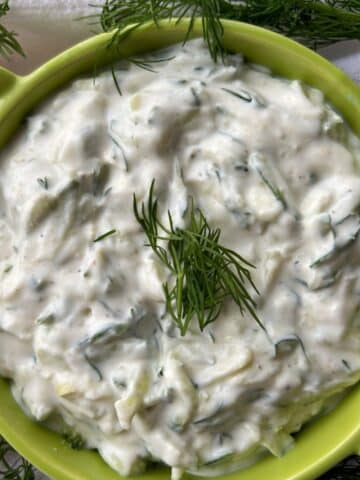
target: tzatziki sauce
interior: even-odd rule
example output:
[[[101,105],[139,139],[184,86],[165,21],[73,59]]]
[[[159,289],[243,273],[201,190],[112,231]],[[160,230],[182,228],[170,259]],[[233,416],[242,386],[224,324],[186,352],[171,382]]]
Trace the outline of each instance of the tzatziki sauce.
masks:
[[[0,375],[10,379],[15,399],[33,419],[82,438],[86,447],[97,449],[105,461],[123,476],[144,471],[148,462],[161,462],[171,467],[173,479],[180,478],[183,472],[212,476],[246,466],[268,452],[281,457],[293,444],[292,434],[313,417],[325,412],[345,389],[360,380],[360,239],[360,142],[320,92],[301,83],[280,78],[261,66],[248,63],[239,54],[227,56],[224,63],[214,64],[201,39],[144,56],[151,68],[139,68],[138,62],[122,61],[96,75],[76,79],[33,111],[17,135],[0,153]],[[260,294],[255,293],[256,313],[266,330],[261,329],[248,312],[241,313],[237,304],[229,299],[224,305],[218,318],[201,331],[194,318],[183,337],[165,307],[163,285],[169,278],[169,270],[157,259],[133,213],[133,196],[146,203],[153,178],[156,186],[159,215],[166,226],[170,210],[175,226],[185,227],[190,199],[201,209],[210,225],[221,230],[221,242],[253,264],[252,278]]]

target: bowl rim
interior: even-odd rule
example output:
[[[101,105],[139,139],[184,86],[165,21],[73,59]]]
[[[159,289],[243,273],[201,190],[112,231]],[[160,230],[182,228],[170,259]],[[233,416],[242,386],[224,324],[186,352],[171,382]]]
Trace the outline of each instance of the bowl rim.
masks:
[[[0,144],[4,144],[19,125],[24,115],[52,91],[73,77],[89,69],[101,50],[103,56],[97,65],[108,63],[115,57],[153,49],[154,39],[164,45],[174,43],[185,34],[190,19],[184,19],[178,24],[175,19],[170,22],[164,21],[157,26],[151,21],[126,36],[118,51],[105,48],[113,34],[100,34],[70,48],[26,76],[17,76],[0,67]],[[353,389],[333,412],[304,427],[301,432],[296,447],[281,459],[270,457],[260,462],[263,466],[263,470],[256,465],[244,471],[225,476],[229,479],[258,480],[266,472],[272,471],[272,480],[309,480],[320,474],[351,453],[360,453],[360,409],[356,410],[356,405],[360,405],[360,384]],[[283,53],[294,55],[293,62],[299,62],[305,74],[293,76],[318,87],[326,80],[324,91],[328,98],[344,115],[356,132],[360,135],[360,89],[347,75],[325,59],[294,41],[259,27],[238,22],[224,20],[225,43],[242,42],[238,51],[254,48],[248,57],[263,60],[258,62],[267,65],[275,63],[275,72],[282,74]],[[75,452],[62,444],[59,436],[28,419],[12,399],[7,381],[0,379],[0,397],[2,408],[0,412],[0,433],[22,454],[47,474],[58,480],[88,480],[102,478],[113,480],[122,478],[101,461],[99,455],[88,451]],[[145,480],[168,478],[164,468],[138,477]],[[80,470],[68,466],[80,462],[88,465],[87,475],[83,476]],[[201,19],[194,22],[193,38],[202,34]],[[329,435],[336,436],[340,424],[343,431],[337,441],[329,443]],[[142,41],[148,48],[138,47]],[[322,428],[328,438],[322,438]],[[302,461],[307,455],[308,463]]]

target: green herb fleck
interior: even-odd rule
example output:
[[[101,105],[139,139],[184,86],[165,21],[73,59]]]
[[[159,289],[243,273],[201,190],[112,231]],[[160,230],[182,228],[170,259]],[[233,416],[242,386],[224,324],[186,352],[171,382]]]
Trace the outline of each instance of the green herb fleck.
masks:
[[[85,441],[80,434],[70,431],[66,431],[62,433],[63,442],[68,446],[74,450],[80,450],[84,448],[85,446]]]
[[[78,343],[78,348],[83,349],[93,345],[106,343],[122,336],[128,329],[128,324],[116,324],[114,323],[97,331],[97,332],[92,335],[86,337]]]
[[[348,371],[352,371],[350,364],[344,359],[342,359],[342,363]]]
[[[14,32],[9,30],[4,26],[0,24],[0,54],[3,58],[7,59],[14,53],[16,53],[24,57],[26,56],[20,44],[16,38],[17,34]],[[0,3],[0,18],[6,15],[10,8],[9,5],[9,0],[6,0]]]
[[[277,342],[275,344],[275,355],[276,357],[287,354],[291,353],[299,345],[305,357],[307,358],[307,356],[303,341],[302,340],[297,334],[292,334],[281,339]]]
[[[125,168],[125,171],[128,172],[129,170],[129,165],[127,157],[124,149],[117,135],[114,131],[111,122],[108,132],[112,142],[119,150],[122,156]]]
[[[203,426],[207,428],[208,427],[216,425],[219,421],[218,417],[222,410],[223,410],[223,406],[220,404],[213,413],[207,416],[196,419],[193,422],[194,425]]]
[[[127,387],[127,383],[126,381],[115,378],[112,379],[112,380],[115,387],[123,389],[126,389]]]
[[[210,330],[209,332],[209,336],[213,344],[217,343],[216,342],[216,339],[214,335]]]
[[[194,88],[192,86],[190,90],[194,100],[194,104],[196,107],[200,107],[202,103],[200,98],[198,94]]]
[[[103,377],[101,372],[99,368],[97,366],[89,357],[86,353],[84,353],[84,357],[86,361],[89,365],[94,371],[98,377],[98,380],[101,381],[102,381]]]
[[[50,325],[54,323],[56,319],[55,315],[51,313],[51,314],[44,315],[37,318],[36,320],[36,324],[39,325]]]
[[[40,186],[46,190],[48,190],[49,186],[48,178],[46,176],[43,178],[37,178],[37,181]]]
[[[111,72],[112,76],[116,89],[120,96],[122,96],[122,92],[118,81],[117,79],[115,70],[113,64],[111,67]]]
[[[113,229],[99,236],[95,239],[92,241],[95,243],[101,241],[106,238],[116,233],[117,230],[115,229]]]
[[[172,57],[156,58],[151,58],[149,57],[145,59],[133,57],[128,57],[128,61],[133,64],[139,68],[146,70],[152,73],[157,73],[157,72],[152,65],[162,63],[173,60],[175,58],[173,55]]]
[[[250,103],[252,102],[253,98],[249,93],[250,92],[244,91],[246,90],[234,91],[224,87],[220,89],[244,101]]]

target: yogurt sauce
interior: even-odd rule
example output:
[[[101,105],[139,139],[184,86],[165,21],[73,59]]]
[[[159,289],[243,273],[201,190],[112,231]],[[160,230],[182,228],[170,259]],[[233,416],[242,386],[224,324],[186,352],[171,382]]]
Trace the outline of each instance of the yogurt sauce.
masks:
[[[291,435],[307,420],[325,410],[335,395],[360,379],[360,287],[359,270],[360,188],[359,165],[360,143],[319,92],[296,82],[275,77],[263,68],[245,63],[240,55],[229,56],[225,64],[214,65],[203,43],[199,39],[154,55],[168,60],[151,64],[157,72],[150,72],[124,61],[115,68],[122,95],[117,92],[109,69],[95,78],[78,79],[36,109],[12,143],[2,151],[0,168],[1,240],[0,374],[13,380],[13,394],[30,416],[63,429],[58,419],[83,437],[88,448],[96,448],[111,467],[125,475],[142,471],[148,461],[161,461],[172,467],[173,478],[179,478],[183,471],[211,475],[237,468],[242,460],[266,451],[281,456],[293,443]],[[259,291],[257,314],[267,329],[267,336],[249,314],[242,317],[235,303],[228,301],[219,318],[201,333],[194,320],[184,338],[165,311],[162,285],[169,273],[145,244],[145,236],[134,217],[131,198],[135,191],[140,202],[147,199],[151,179],[155,179],[163,223],[169,209],[177,226],[184,226],[184,213],[191,196],[213,227],[221,227],[221,241],[257,266],[252,276]]]

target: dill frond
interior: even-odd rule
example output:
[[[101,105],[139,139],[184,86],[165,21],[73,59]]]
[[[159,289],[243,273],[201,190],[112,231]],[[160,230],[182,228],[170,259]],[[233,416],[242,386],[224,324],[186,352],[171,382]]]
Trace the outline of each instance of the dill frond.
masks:
[[[166,309],[180,330],[181,335],[185,335],[193,318],[197,319],[201,331],[210,323],[217,319],[225,302],[231,298],[238,306],[241,314],[249,313],[261,328],[266,330],[256,314],[256,304],[249,291],[249,287],[259,293],[252,279],[250,271],[254,266],[236,252],[227,248],[220,243],[221,232],[219,228],[211,228],[201,210],[195,207],[192,200],[187,216],[187,228],[174,227],[171,211],[167,213],[169,226],[165,227],[158,219],[158,201],[154,195],[154,179],[150,188],[147,204],[138,205],[136,195],[133,196],[133,208],[135,217],[145,233],[148,240],[147,246],[151,247],[156,255],[171,273],[171,279],[163,285]]]
[[[238,20],[267,28],[295,39],[313,48],[343,40],[352,39],[360,39],[360,9],[359,0],[248,0],[231,2],[227,0],[108,0],[95,5],[101,12],[90,16],[100,22],[102,29],[107,32],[114,31],[112,44],[118,44],[127,34],[150,20],[158,24],[160,20],[168,20],[175,19],[179,21],[186,17],[190,18],[188,29],[185,41],[189,38],[193,29],[195,18],[201,18],[203,35],[213,60],[223,59],[226,54],[226,50],[223,45],[223,27],[220,19]],[[128,27],[127,33],[123,32],[124,27]]]
[[[0,56],[1,56],[7,59],[14,53],[16,53],[22,56],[26,56],[20,44],[16,38],[17,34],[13,31],[9,31],[6,27],[0,24]],[[10,8],[9,5],[9,0],[4,0],[6,1],[0,2],[0,18],[6,15]]]

